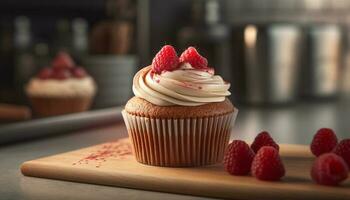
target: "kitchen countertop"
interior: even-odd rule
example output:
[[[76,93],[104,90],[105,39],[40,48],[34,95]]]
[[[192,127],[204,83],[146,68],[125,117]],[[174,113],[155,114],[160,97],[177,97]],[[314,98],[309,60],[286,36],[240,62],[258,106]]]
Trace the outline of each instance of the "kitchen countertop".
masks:
[[[208,199],[206,198],[139,190],[86,184],[69,182],[37,178],[23,176],[20,172],[19,167],[22,162],[42,157],[65,152],[101,143],[123,137],[126,137],[126,131],[123,123],[113,125],[97,129],[87,130],[46,138],[19,143],[0,147],[0,191],[1,199],[33,199],[37,200],[44,199],[63,199],[68,200],[72,199],[79,200],[100,199],[102,200],[113,199]],[[248,108],[244,107],[240,107],[240,111],[231,138],[238,139],[252,140],[257,133],[262,130],[268,130],[277,142],[284,143],[309,144],[316,130],[322,127],[329,127],[335,130],[339,138],[350,137],[350,125],[349,121],[350,113],[350,102],[347,98],[337,102],[303,103],[288,107],[271,108],[253,107]]]

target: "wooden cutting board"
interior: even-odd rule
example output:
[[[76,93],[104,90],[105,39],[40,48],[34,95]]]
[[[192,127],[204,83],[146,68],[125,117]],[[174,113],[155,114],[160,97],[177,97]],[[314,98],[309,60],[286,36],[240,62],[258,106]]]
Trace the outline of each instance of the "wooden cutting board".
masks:
[[[267,200],[279,199],[350,199],[350,181],[348,180],[339,187],[330,187],[313,184],[309,176],[309,171],[313,158],[309,151],[307,146],[295,145],[281,145],[280,152],[283,158],[287,173],[281,182],[266,182],[257,180],[249,176],[232,176],[225,172],[221,165],[210,166],[197,168],[168,168],[148,166],[137,163],[132,155],[130,143],[127,138],[116,141],[74,151],[30,161],[23,163],[20,169],[24,175],[29,176],[105,185],[168,192],[213,197],[236,199],[269,199]]]

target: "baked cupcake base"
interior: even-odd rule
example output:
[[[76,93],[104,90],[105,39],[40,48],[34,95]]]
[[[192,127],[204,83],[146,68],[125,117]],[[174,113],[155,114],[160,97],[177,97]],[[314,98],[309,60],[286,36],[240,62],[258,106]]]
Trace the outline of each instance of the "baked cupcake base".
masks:
[[[29,98],[35,115],[44,117],[48,116],[52,116],[73,113],[80,112],[88,110],[90,108],[91,102],[93,98],[88,96],[82,97],[35,97],[33,96]]]
[[[224,153],[229,141],[231,126],[236,116],[237,112],[227,114],[218,116],[199,118],[175,119],[161,119],[136,116],[123,111],[123,115],[134,150],[135,157],[138,162],[150,165],[170,167],[185,167],[209,165],[222,161]]]
[[[195,107],[186,107],[180,106],[166,107],[156,106],[138,97],[133,97],[127,104],[122,113],[133,147],[135,157],[138,162],[149,165],[169,167],[185,167],[209,165],[217,163],[222,161],[227,144],[228,145],[231,129],[238,112],[228,100],[218,103],[213,103]],[[209,109],[211,112],[204,112]]]

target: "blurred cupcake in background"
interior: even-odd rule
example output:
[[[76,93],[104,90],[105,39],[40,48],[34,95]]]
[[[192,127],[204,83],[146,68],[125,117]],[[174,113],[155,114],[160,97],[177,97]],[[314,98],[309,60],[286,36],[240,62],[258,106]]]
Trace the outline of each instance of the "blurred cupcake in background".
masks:
[[[92,77],[88,75],[84,68],[75,65],[75,64],[71,57],[66,52],[59,52],[53,60],[51,66],[43,68],[37,75],[30,80],[25,89],[32,106],[34,113],[39,116],[52,116],[71,113],[80,112],[88,110],[91,104],[97,90],[96,85]]]

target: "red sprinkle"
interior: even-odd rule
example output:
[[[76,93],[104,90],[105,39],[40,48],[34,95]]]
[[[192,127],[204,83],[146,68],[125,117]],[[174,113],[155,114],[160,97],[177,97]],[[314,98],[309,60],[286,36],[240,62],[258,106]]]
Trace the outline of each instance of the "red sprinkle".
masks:
[[[153,80],[154,77],[155,72],[154,71],[150,71],[150,75]]]
[[[212,74],[216,73],[215,72],[214,68],[210,68],[210,67],[204,71],[211,74]]]

